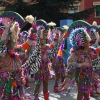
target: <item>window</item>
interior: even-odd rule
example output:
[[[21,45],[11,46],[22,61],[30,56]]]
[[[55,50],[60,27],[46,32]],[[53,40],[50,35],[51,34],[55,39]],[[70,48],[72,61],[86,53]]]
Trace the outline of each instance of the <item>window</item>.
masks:
[[[94,7],[96,7],[95,12],[95,16],[96,18],[100,18],[100,2],[93,2]]]
[[[100,17],[100,5],[97,5],[96,8],[95,15],[96,17]]]
[[[68,13],[75,13],[79,12],[79,7],[77,5],[76,7],[70,8],[68,11]]]
[[[80,2],[75,2],[73,5],[73,7],[70,6],[69,10],[68,8],[68,13],[75,13],[79,12],[79,10]]]

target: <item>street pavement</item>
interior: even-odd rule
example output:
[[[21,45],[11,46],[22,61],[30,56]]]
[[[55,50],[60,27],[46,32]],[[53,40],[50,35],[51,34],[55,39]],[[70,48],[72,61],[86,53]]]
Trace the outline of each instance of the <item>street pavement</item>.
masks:
[[[74,87],[74,89],[69,93],[64,92],[66,93],[54,93],[53,90],[54,82],[54,78],[53,80],[49,80],[49,91],[50,93],[49,100],[76,100],[77,94],[76,87]],[[28,93],[32,93],[35,85],[34,82],[30,82],[31,89],[30,87],[26,92]],[[45,100],[43,98],[42,89],[42,85],[41,83],[41,87],[39,96],[40,100]],[[100,96],[96,97],[91,97],[90,100],[100,100]],[[100,89],[99,90],[100,92]]]

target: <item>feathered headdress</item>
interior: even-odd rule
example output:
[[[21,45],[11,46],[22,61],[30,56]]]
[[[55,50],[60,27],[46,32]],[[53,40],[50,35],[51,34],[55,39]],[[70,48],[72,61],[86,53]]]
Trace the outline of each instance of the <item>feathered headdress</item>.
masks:
[[[69,27],[67,25],[63,25],[62,28],[64,29],[64,33],[66,33],[67,32]]]
[[[36,19],[36,24],[38,28],[38,30],[45,29],[47,28],[47,22],[45,20],[41,19],[37,20]]]
[[[98,31],[99,31],[99,27],[97,26],[97,22],[95,21],[93,21],[93,23],[88,31],[88,35],[89,34],[91,38],[91,42],[94,42],[95,43],[99,36]]]
[[[0,18],[3,18],[8,17],[15,20],[17,22],[18,22],[20,27],[21,27],[25,24],[25,20],[21,15],[16,12],[12,11],[7,11],[3,12],[0,16]]]
[[[49,40],[51,40],[52,41],[54,37],[53,34],[55,33],[55,29],[53,28],[57,25],[55,24],[57,23],[51,22],[47,24],[48,26],[48,30],[49,28],[48,32],[48,36]]]
[[[27,17],[25,18],[27,22],[30,22],[28,23],[32,24],[34,20],[34,17],[31,15],[27,15],[29,16],[25,16]]]
[[[43,33],[48,34],[47,26],[47,22],[45,20],[41,19],[40,19],[36,21],[37,28],[39,32],[40,38],[42,38],[43,40],[44,35],[45,34]]]
[[[64,36],[64,38],[68,37],[70,35],[69,39],[71,44],[73,45],[71,46],[75,49],[79,47],[80,46],[84,46],[85,43],[90,41],[91,40],[87,32],[89,29],[91,25],[84,21],[80,20],[73,22],[69,27],[67,32]]]

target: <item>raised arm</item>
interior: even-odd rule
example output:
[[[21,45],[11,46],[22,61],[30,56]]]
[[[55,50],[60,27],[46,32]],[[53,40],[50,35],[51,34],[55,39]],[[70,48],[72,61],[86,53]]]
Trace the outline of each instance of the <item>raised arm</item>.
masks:
[[[26,42],[23,43],[23,44],[15,46],[15,48],[21,50],[25,51],[29,49],[30,49],[31,45],[32,47],[33,41],[37,40],[38,34],[37,36],[37,32],[36,23],[34,21],[33,24],[31,20],[31,22],[32,26],[29,31],[29,34],[27,38]]]

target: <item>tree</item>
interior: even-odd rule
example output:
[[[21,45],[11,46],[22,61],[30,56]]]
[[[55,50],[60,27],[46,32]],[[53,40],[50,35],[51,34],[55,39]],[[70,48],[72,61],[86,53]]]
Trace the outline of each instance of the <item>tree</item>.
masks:
[[[43,19],[47,21],[48,22],[52,21],[56,23],[58,27],[59,25],[59,20],[63,19],[67,19],[69,18],[74,20],[83,19],[89,17],[89,15],[93,13],[94,12],[94,8],[91,8],[84,11],[72,14],[68,14],[68,9],[73,7],[73,5],[75,2],[75,0],[28,0],[27,2],[23,2],[23,0],[10,0],[10,2],[10,3],[8,2],[3,2],[2,0],[2,6],[3,4],[6,8],[5,7],[5,11],[7,11],[11,10],[16,12],[20,14],[24,17],[27,17],[25,16],[32,14],[30,15],[36,16],[37,19]],[[3,0],[5,1],[9,1],[9,0]],[[12,1],[13,1],[12,4],[11,1]]]

